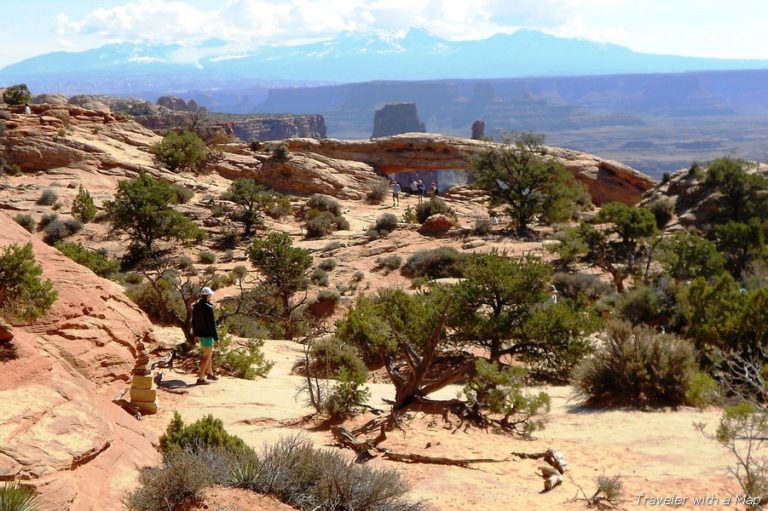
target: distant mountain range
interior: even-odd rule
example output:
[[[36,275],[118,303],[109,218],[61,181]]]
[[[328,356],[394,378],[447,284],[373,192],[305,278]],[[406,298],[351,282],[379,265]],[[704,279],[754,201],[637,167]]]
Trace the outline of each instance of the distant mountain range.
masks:
[[[334,40],[297,46],[264,47],[245,54],[227,54],[225,42],[212,40],[195,49],[174,45],[113,44],[82,52],[55,52],[34,57],[0,69],[0,84],[24,81],[36,92],[127,94],[150,91],[181,93],[192,90],[221,89],[252,87],[261,90],[278,86],[358,82],[374,80],[425,80],[455,78],[467,79],[617,74],[626,73],[660,73],[711,70],[768,69],[768,60],[734,60],[643,54],[617,45],[597,43],[580,39],[559,38],[536,31],[521,30],[511,34],[499,34],[484,40],[458,42],[443,40],[413,28],[404,38],[392,39],[354,34],[342,36]]]

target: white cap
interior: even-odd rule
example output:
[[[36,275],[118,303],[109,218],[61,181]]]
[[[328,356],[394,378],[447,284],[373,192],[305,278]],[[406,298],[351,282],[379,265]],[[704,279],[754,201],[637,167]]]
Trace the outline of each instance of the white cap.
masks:
[[[214,291],[209,287],[203,287],[200,293],[201,295],[206,296],[212,296],[214,295]]]

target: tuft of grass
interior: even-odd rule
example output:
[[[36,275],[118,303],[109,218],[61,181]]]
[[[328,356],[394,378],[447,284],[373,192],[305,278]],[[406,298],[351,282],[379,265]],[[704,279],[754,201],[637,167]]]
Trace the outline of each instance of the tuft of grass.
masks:
[[[38,509],[34,492],[29,488],[23,486],[17,483],[8,483],[0,487],[0,511],[37,511]]]

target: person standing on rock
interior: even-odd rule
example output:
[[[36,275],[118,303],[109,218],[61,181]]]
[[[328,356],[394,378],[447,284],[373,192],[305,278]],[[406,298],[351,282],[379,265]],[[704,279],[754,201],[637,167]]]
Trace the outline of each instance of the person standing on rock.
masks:
[[[425,187],[423,182],[420,178],[417,183],[417,188],[418,202],[420,205],[423,201],[423,199],[425,192]]]
[[[214,308],[210,300],[214,293],[212,289],[208,287],[203,287],[198,300],[193,306],[193,320],[192,324],[194,337],[200,344],[203,353],[202,357],[197,381],[197,385],[206,385],[210,383],[208,380],[215,380],[219,379],[213,373],[212,359],[214,344],[218,345],[218,336],[214,313]]]
[[[24,114],[27,115],[31,115],[32,113],[31,109],[28,104],[29,103],[25,103],[24,110]]]
[[[399,198],[401,190],[401,186],[400,185],[397,181],[393,181],[392,188],[393,206],[391,207],[399,206]]]

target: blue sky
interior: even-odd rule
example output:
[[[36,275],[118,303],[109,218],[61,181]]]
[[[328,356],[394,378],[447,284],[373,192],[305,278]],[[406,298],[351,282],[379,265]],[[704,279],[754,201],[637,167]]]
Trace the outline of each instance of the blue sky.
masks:
[[[4,16],[3,31],[0,35],[0,67],[39,54],[58,50],[77,51],[113,42],[177,43],[193,47],[200,42],[214,37],[228,42],[231,50],[240,51],[266,44],[290,44],[330,38],[342,32],[401,34],[411,27],[423,28],[434,35],[453,40],[477,39],[522,28],[538,29],[551,34],[619,44],[641,52],[693,56],[768,59],[768,0],[220,0],[0,0]]]

